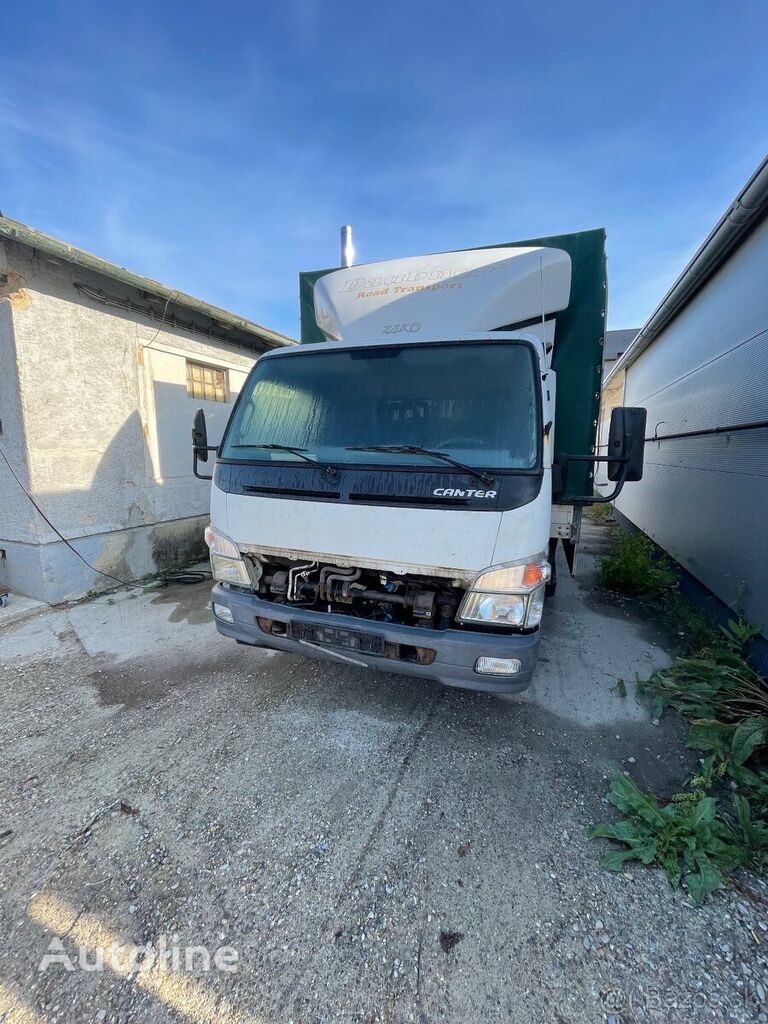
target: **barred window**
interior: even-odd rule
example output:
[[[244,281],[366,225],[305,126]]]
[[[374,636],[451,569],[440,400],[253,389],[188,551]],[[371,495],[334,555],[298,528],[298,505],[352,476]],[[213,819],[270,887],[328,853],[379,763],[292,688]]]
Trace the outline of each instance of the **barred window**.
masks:
[[[226,403],[229,399],[228,383],[226,370],[188,361],[186,365],[187,377],[187,394],[193,398]]]

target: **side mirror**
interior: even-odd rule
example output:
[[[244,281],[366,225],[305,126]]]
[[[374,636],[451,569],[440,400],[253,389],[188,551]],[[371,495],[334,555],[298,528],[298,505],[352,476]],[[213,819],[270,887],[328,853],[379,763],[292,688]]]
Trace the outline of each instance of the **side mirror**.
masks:
[[[609,432],[607,474],[609,481],[633,482],[642,480],[647,412],[643,407],[617,407],[612,410]]]
[[[208,452],[217,450],[216,446],[208,445],[207,428],[205,414],[203,409],[199,409],[195,414],[193,422],[192,437],[193,459],[193,473],[196,478],[210,480],[213,476],[201,474],[198,470],[198,461],[207,462],[209,457]]]
[[[204,409],[198,409],[194,416],[192,432],[192,440],[193,450],[197,451],[197,456],[200,461],[204,462],[208,462],[208,446],[207,427]]]

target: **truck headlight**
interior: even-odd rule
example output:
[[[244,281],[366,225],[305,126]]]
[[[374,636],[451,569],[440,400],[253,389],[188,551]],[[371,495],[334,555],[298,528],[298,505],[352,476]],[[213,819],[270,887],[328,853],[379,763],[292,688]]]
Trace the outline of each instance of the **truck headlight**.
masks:
[[[526,627],[534,627],[539,625],[541,620],[543,611],[545,594],[545,587],[542,585],[531,594],[528,599],[528,609],[525,623]]]
[[[522,627],[525,619],[526,605],[526,597],[517,595],[489,594],[468,592],[465,597],[459,612],[459,620],[467,622],[481,622],[501,624]]]
[[[532,628],[539,625],[543,608],[545,583],[551,578],[551,567],[542,555],[506,565],[491,568],[478,575],[463,600],[457,618],[460,623],[483,623],[522,628]]]
[[[252,581],[246,565],[237,547],[232,541],[208,526],[205,531],[205,539],[210,551],[210,561],[213,578],[221,582],[225,582],[245,587],[252,587]]]

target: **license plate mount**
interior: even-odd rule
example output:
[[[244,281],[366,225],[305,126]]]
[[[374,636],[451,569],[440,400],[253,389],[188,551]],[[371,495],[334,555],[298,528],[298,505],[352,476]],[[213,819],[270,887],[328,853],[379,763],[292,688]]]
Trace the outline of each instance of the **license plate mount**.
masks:
[[[291,637],[295,640],[301,640],[322,646],[326,646],[363,654],[383,655],[385,643],[383,636],[359,630],[323,624],[302,622],[293,622],[291,626]]]

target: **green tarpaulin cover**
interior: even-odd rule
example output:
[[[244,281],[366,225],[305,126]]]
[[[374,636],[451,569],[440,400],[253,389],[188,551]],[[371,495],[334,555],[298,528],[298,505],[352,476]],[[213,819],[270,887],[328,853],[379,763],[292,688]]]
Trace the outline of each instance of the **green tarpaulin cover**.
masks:
[[[572,262],[572,280],[570,302],[567,309],[556,314],[555,344],[552,364],[558,379],[555,433],[556,461],[564,454],[591,455],[594,450],[599,409],[602,357],[607,311],[607,290],[604,229],[595,230],[514,241],[480,248],[543,246],[562,249],[568,253]],[[327,340],[315,321],[313,292],[315,281],[339,267],[300,273],[301,342],[306,344]],[[588,463],[571,463],[565,489],[565,494],[591,496],[593,466]]]

